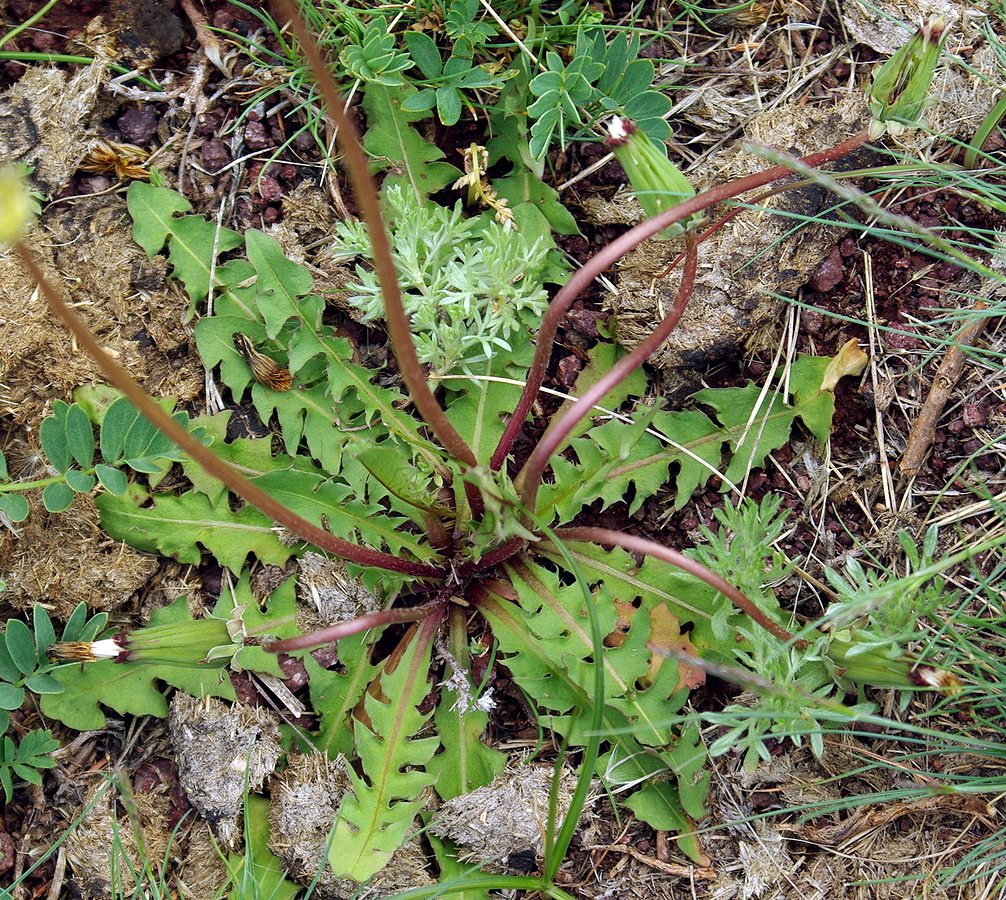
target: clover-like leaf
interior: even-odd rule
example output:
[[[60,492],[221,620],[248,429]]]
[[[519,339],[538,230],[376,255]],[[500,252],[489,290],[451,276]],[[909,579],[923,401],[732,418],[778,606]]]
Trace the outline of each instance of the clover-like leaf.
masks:
[[[23,687],[13,685],[5,683],[0,683],[0,709],[7,710],[14,710],[19,709],[23,702],[25,697],[25,691]]]
[[[7,651],[15,665],[22,674],[28,675],[36,671],[38,667],[38,657],[35,646],[35,640],[30,628],[19,619],[10,619],[7,623],[4,638]]]
[[[0,495],[0,514],[15,523],[24,521],[27,517],[29,513],[29,505],[27,499],[20,494],[4,493]]]
[[[54,404],[54,412],[43,420],[39,428],[39,438],[42,450],[49,459],[55,469],[60,473],[64,472],[69,468],[72,458],[68,443],[64,424],[68,406],[65,402],[57,400]]]
[[[55,631],[47,611],[39,602],[33,605],[32,614],[35,650],[38,657],[43,657],[46,651],[55,640]]]
[[[94,487],[96,483],[96,479],[94,475],[87,472],[83,472],[78,469],[69,469],[65,474],[66,485],[73,491],[77,493],[89,493]]]
[[[59,513],[65,511],[73,504],[74,496],[73,490],[64,483],[53,483],[48,485],[43,489],[42,496],[43,504],[46,510],[51,513]]]
[[[95,473],[104,488],[111,493],[117,496],[122,496],[126,491],[128,487],[128,480],[126,475],[120,469],[101,463],[95,467]]]

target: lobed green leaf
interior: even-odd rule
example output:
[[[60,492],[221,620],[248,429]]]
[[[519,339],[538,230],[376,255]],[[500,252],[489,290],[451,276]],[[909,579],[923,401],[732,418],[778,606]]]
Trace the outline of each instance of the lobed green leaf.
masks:
[[[189,315],[193,312],[195,305],[208,296],[215,253],[223,253],[241,246],[243,239],[239,233],[227,228],[221,228],[200,216],[179,216],[191,210],[191,205],[175,191],[134,180],[127,193],[127,204],[134,223],[133,237],[151,258],[167,244],[174,275],[182,281],[191,300]]]
[[[420,203],[430,195],[454,182],[462,174],[457,167],[442,161],[445,155],[438,147],[422,138],[410,123],[422,118],[423,114],[405,111],[402,104],[415,90],[404,86],[394,88],[378,84],[369,84],[364,91],[363,105],[370,125],[364,137],[364,147],[372,156],[377,167],[382,170],[390,170],[384,186],[400,183],[406,185]]]
[[[393,671],[384,670],[375,686],[381,692],[377,695],[368,692],[364,696],[364,708],[370,725],[357,719],[354,727],[355,745],[363,775],[350,770],[351,790],[343,798],[328,861],[336,875],[363,882],[382,869],[405,840],[422,802],[419,795],[432,783],[433,777],[426,768],[441,742],[438,737],[417,738],[432,713],[421,713],[418,708],[429,689],[426,673],[429,665],[430,642],[420,642],[415,631]]]

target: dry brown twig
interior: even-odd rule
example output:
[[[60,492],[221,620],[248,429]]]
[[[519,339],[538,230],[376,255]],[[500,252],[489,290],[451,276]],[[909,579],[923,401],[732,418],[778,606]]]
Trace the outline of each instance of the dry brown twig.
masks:
[[[716,872],[713,868],[690,865],[686,865],[664,862],[644,854],[631,845],[625,844],[603,844],[585,847],[586,850],[602,850],[626,854],[640,862],[661,872],[678,877],[711,881],[716,879]]]
[[[945,407],[964,368],[966,356],[962,348],[973,344],[983,331],[990,317],[978,314],[955,337],[955,344],[948,349],[935,375],[928,395],[920,411],[907,443],[906,449],[899,466],[901,474],[911,477],[919,473],[934,441],[938,422]],[[976,314],[988,308],[988,304],[978,300],[972,308]]]
[[[181,0],[181,4],[195,30],[197,39],[207,58],[215,67],[227,77],[230,78],[232,74],[222,51],[220,42],[208,23],[206,16],[196,8],[192,0]]]

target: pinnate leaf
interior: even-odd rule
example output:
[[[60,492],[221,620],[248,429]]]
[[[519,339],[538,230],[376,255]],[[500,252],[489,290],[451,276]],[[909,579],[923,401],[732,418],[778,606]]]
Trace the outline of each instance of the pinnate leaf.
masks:
[[[759,400],[762,388],[752,383],[740,388],[703,389],[694,395],[694,400],[714,408],[728,435],[733,455],[725,474],[731,482],[740,483],[751,469],[763,466],[767,455],[787,444],[794,423],[799,417],[819,441],[827,441],[834,412],[834,396],[832,391],[821,391],[822,378],[830,362],[829,358],[800,355],[791,368],[790,385],[794,395],[793,405],[788,404],[778,394],[772,395],[752,421],[752,413]]]
[[[371,645],[377,637],[371,634],[361,634],[342,639],[339,643],[339,668],[330,670],[323,668],[309,654],[303,660],[307,672],[311,703],[320,716],[319,734],[314,744],[333,758],[339,753],[350,754],[354,743],[351,715],[380,667],[370,662]]]
[[[480,373],[490,377],[444,381],[449,394],[447,417],[472,449],[480,464],[487,464],[503,433],[508,417],[512,412],[521,393],[521,384],[533,357],[533,345],[524,333],[515,333],[511,339],[512,352],[506,353],[495,353]],[[509,378],[519,383],[513,384],[490,380],[490,378]]]
[[[309,271],[304,267],[287,259],[276,239],[255,230],[249,230],[245,237],[248,258],[255,269],[257,278],[256,283],[257,303],[268,338],[276,338],[286,322],[292,318],[303,319],[310,329],[317,330],[324,302],[316,296],[301,300],[311,289],[313,280]]]
[[[656,410],[643,408],[630,425],[615,419],[591,430],[588,437],[577,439],[571,444],[579,462],[575,464],[559,456],[553,458],[554,484],[542,486],[540,510],[553,509],[559,521],[568,522],[585,506],[601,498],[603,509],[618,501],[628,501],[630,516],[667,481],[669,461],[661,451],[660,441],[646,431]]]
[[[385,669],[375,685],[379,693],[367,693],[363,699],[369,726],[358,719],[354,727],[355,743],[363,774],[349,770],[352,787],[342,801],[328,859],[336,875],[363,882],[383,868],[406,838],[422,802],[420,795],[433,779],[426,767],[440,744],[438,737],[416,738],[431,714],[417,710],[430,687],[426,677],[430,656],[430,642],[417,639],[423,632],[413,632],[409,644],[392,671]]]
[[[498,194],[509,201],[511,209],[522,203],[530,203],[540,210],[553,230],[559,234],[572,235],[580,233],[576,220],[559,199],[559,194],[555,189],[546,184],[529,169],[515,166],[514,173],[506,177],[495,179],[492,183]]]
[[[401,103],[415,90],[410,87],[391,87],[378,84],[368,84],[365,90],[363,104],[369,124],[364,140],[364,146],[380,168],[390,170],[384,186],[403,182],[421,203],[430,194],[454,182],[462,173],[453,165],[443,162],[444,154],[437,146],[423,139],[419,133],[410,123],[422,118],[425,114],[421,112],[405,112]]]
[[[489,784],[502,772],[506,759],[505,754],[487,745],[483,739],[490,716],[477,708],[463,709],[458,702],[461,698],[444,683],[434,720],[442,743],[442,751],[431,759],[428,769],[435,779],[435,790],[444,801]],[[470,653],[467,644],[466,614],[464,610],[458,607],[451,611],[450,645],[449,650],[454,661],[459,667],[461,676],[467,678],[470,670]]]
[[[179,215],[191,211],[191,205],[175,191],[134,180],[127,193],[127,204],[134,223],[133,237],[151,258],[167,244],[174,275],[182,281],[191,300],[190,315],[196,304],[208,295],[215,248],[219,254],[239,247],[243,239],[239,233],[227,228],[222,228],[200,216]]]
[[[125,541],[137,549],[172,557],[183,563],[196,564],[201,561],[204,548],[235,574],[240,572],[250,552],[264,564],[283,565],[293,552],[282,543],[272,529],[273,521],[256,509],[246,505],[235,511],[223,496],[214,502],[201,493],[191,492],[178,496],[160,494],[153,498],[141,486],[133,484],[121,498],[107,493],[96,499],[103,527],[113,538]]]

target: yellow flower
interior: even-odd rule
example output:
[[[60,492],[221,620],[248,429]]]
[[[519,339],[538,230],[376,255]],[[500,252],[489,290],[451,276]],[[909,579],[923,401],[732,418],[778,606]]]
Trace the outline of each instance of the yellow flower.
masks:
[[[25,181],[23,167],[8,163],[0,166],[0,243],[12,243],[18,241],[38,211],[38,206]]]

